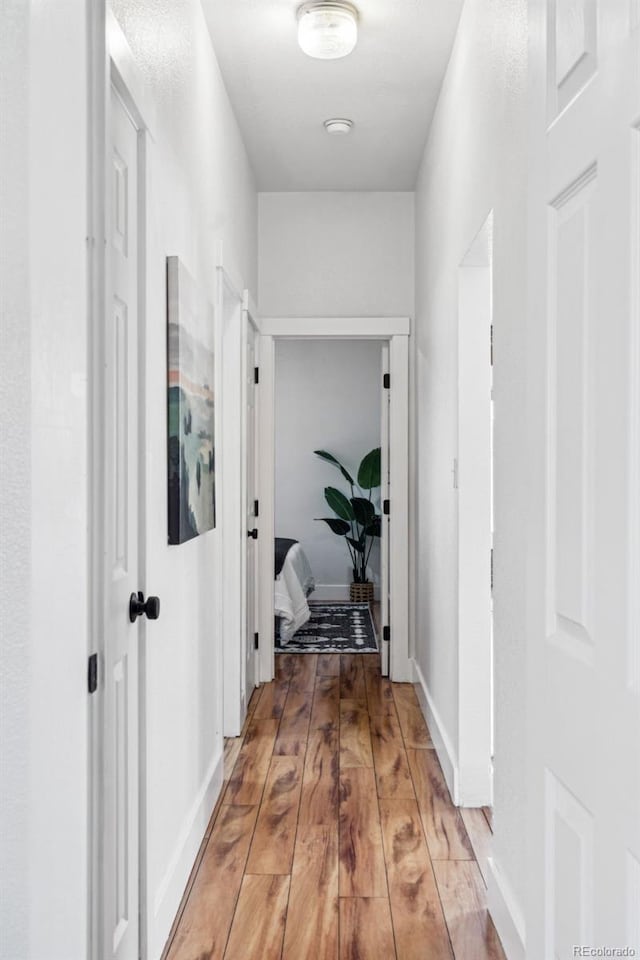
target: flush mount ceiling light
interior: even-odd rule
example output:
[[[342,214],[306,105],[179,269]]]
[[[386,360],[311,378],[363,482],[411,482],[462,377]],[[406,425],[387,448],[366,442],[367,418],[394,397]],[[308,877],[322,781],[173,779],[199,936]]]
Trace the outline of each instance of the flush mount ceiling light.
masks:
[[[298,41],[302,50],[311,57],[321,59],[336,59],[346,56],[352,52],[357,42],[357,29],[358,11],[352,4],[341,0],[312,0],[303,4],[298,10]]]
[[[324,126],[328,134],[335,135],[344,135],[350,133],[353,126],[353,121],[348,119],[340,118],[332,118],[324,121]]]

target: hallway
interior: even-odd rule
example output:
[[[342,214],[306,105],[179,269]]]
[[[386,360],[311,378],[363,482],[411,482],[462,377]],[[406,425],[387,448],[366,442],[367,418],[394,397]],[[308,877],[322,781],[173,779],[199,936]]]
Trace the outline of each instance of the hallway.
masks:
[[[255,691],[242,736],[226,742],[224,787],[205,836],[162,960],[276,960],[336,959],[353,960],[501,960],[505,956],[485,906],[486,859],[491,832],[483,810],[459,810],[453,806],[412,685],[392,683],[380,676],[378,655],[278,655],[275,680]]]

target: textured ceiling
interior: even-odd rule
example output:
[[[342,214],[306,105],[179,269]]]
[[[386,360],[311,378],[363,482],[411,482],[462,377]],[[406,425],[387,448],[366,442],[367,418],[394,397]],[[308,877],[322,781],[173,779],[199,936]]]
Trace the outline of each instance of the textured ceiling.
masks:
[[[463,0],[361,0],[357,4],[360,14],[359,43],[350,57],[326,62],[307,57],[297,46],[297,0],[201,0],[227,89],[242,131],[260,191],[353,190],[411,190],[414,186],[422,151],[454,39]],[[330,117],[344,117],[354,120],[354,130],[347,136],[328,136],[322,122]]]

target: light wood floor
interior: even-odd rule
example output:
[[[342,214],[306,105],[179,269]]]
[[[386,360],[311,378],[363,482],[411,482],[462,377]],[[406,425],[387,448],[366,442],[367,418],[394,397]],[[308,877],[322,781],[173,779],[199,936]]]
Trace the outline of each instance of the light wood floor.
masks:
[[[289,655],[277,656],[277,678],[255,692],[242,736],[225,744],[225,786],[210,823],[164,955],[167,960],[441,960],[504,960],[503,951],[485,905],[486,860],[491,836],[488,811],[454,808],[412,686],[382,679],[377,655]]]

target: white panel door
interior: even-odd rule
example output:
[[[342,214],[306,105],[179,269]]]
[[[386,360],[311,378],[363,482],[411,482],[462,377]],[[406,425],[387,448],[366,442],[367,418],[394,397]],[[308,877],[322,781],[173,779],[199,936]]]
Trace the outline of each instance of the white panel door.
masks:
[[[256,430],[256,393],[257,387],[255,381],[257,334],[249,315],[245,310],[244,315],[246,326],[246,507],[247,533],[247,541],[245,602],[246,606],[246,625],[244,679],[244,686],[247,706],[256,684],[256,656],[255,637],[258,631],[257,621],[258,599],[258,560],[257,537],[259,525],[259,513],[257,485]]]
[[[574,945],[635,948],[639,956],[640,767],[639,464],[639,397],[640,140],[640,66],[637,3],[615,0],[530,0],[530,74],[529,317],[528,362],[530,478],[528,637],[528,764],[530,891],[527,924],[527,957],[559,960],[574,957]]]
[[[107,217],[109,288],[105,338],[105,418],[106,440],[105,475],[105,725],[104,748],[105,781],[104,866],[104,956],[125,960],[137,960],[139,951],[138,798],[138,664],[139,626],[129,620],[129,597],[139,588],[138,473],[138,266],[137,195],[138,157],[137,132],[116,92],[111,90],[111,130],[108,160],[109,187]]]
[[[381,674],[388,677],[390,660],[390,602],[389,595],[390,573],[389,538],[389,528],[390,516],[384,513],[385,501],[389,501],[390,496],[389,473],[389,413],[390,391],[386,384],[389,373],[389,343],[383,341],[381,355],[381,476],[380,503],[381,517],[381,539],[380,548],[381,564],[380,587],[380,614],[378,644],[381,652]]]

